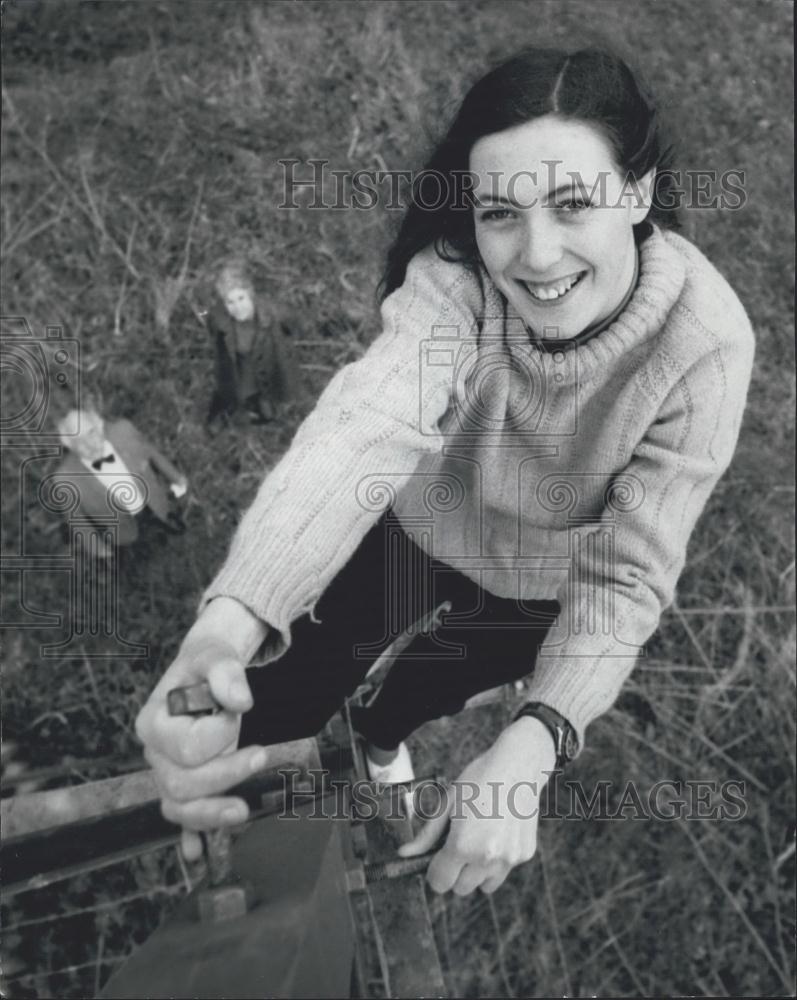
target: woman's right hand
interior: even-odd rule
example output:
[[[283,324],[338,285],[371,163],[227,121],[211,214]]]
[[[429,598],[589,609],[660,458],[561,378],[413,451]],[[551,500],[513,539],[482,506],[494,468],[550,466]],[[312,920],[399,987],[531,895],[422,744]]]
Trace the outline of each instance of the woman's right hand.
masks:
[[[223,795],[226,790],[266,767],[268,751],[256,746],[237,749],[242,713],[252,708],[252,697],[246,677],[246,665],[265,635],[265,626],[239,603],[223,597],[209,604],[185,639],[177,657],[168,668],[136,718],[136,732],[144,747],[144,756],[152,768],[161,797],[163,817],[183,827],[182,848],[187,861],[199,859],[203,847],[198,832],[241,823],[248,819],[248,807],[242,798]],[[172,716],[168,712],[167,695],[173,688],[195,684],[206,680],[222,710],[208,717]]]

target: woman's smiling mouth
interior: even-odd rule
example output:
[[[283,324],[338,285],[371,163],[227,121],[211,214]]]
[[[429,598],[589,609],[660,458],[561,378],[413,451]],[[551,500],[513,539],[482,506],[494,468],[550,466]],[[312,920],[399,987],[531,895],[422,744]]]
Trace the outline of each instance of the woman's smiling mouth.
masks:
[[[523,287],[536,302],[545,303],[563,299],[581,280],[587,272],[581,271],[545,284],[519,280],[519,284]]]

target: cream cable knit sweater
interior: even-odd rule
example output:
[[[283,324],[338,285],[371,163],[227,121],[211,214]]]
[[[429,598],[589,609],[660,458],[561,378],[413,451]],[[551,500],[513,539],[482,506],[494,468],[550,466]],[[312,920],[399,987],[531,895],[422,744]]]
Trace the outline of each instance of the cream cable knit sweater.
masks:
[[[225,595],[239,600],[271,627],[267,648],[271,660],[288,648],[292,621],[309,611],[387,505],[393,506],[404,527],[421,546],[501,597],[557,598],[563,609],[539,656],[531,684],[532,696],[561,712],[582,736],[588,723],[610,707],[674,593],[690,533],[715,484],[730,462],[739,433],[755,346],[750,323],[734,292],[706,258],[684,238],[656,229],[641,247],[639,283],[625,311],[605,330],[582,345],[547,354],[532,346],[522,324],[484,272],[480,279],[461,265],[443,261],[429,248],[411,261],[404,284],[382,303],[383,331],[361,359],[335,374],[280,462],[267,476],[238,529],[226,562],[202,599]]]

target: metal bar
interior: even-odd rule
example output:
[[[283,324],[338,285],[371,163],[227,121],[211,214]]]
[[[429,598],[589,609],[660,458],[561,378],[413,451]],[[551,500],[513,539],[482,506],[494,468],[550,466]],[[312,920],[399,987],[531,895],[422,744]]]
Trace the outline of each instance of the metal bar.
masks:
[[[157,800],[159,796],[152,771],[147,770],[58,789],[33,792],[0,800],[0,840],[4,841],[28,835],[46,829],[98,816],[116,810],[128,808]]]
[[[121,810],[160,800],[160,795],[151,770],[144,770],[78,785],[29,793],[0,800],[0,840],[19,838],[40,831],[104,815]],[[311,761],[301,739],[269,747],[269,773],[291,765],[305,771],[311,767]],[[322,766],[338,769],[348,766],[347,750],[337,748],[322,755]],[[257,776],[240,787],[257,791],[261,779]]]
[[[369,854],[374,860],[367,866],[372,873],[383,877],[365,884],[365,890],[370,901],[375,933],[382,946],[382,974],[388,997],[448,996],[437,949],[426,898],[425,882],[422,875],[418,873],[395,879],[384,878],[386,872],[407,870],[414,864],[428,865],[431,855],[410,859],[396,859],[396,847],[412,838],[412,827],[409,819],[394,820],[378,815],[365,825],[369,847]]]
[[[23,835],[3,839],[0,848],[4,895],[41,887],[75,874],[96,869],[175,842],[179,839],[179,829],[164,819],[157,799],[123,809]],[[281,773],[271,771],[250,779],[230,791],[247,801],[252,819],[281,812],[292,798],[291,785],[286,786]],[[318,781],[309,789],[295,788],[302,800],[319,799],[334,793],[334,786]],[[347,754],[336,750],[335,764],[347,773],[349,761]],[[342,778],[341,772],[324,769],[332,781]]]
[[[4,774],[2,782],[4,792],[22,785],[40,786],[58,780],[64,781],[77,778],[82,782],[90,780],[87,775],[104,770],[112,772],[112,777],[119,777],[126,773],[145,770],[145,762],[142,756],[125,759],[114,756],[91,758],[79,758],[66,756],[59,765],[21,770],[14,774]]]

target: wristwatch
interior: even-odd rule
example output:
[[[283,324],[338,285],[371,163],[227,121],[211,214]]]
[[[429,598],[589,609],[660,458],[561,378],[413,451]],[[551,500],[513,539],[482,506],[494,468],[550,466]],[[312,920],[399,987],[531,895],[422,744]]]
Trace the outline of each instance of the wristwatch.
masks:
[[[578,738],[574,729],[564,717],[550,707],[534,700],[523,705],[513,718],[513,722],[525,716],[530,716],[538,719],[549,731],[554,741],[556,756],[556,769],[562,769],[577,756],[579,749]]]

